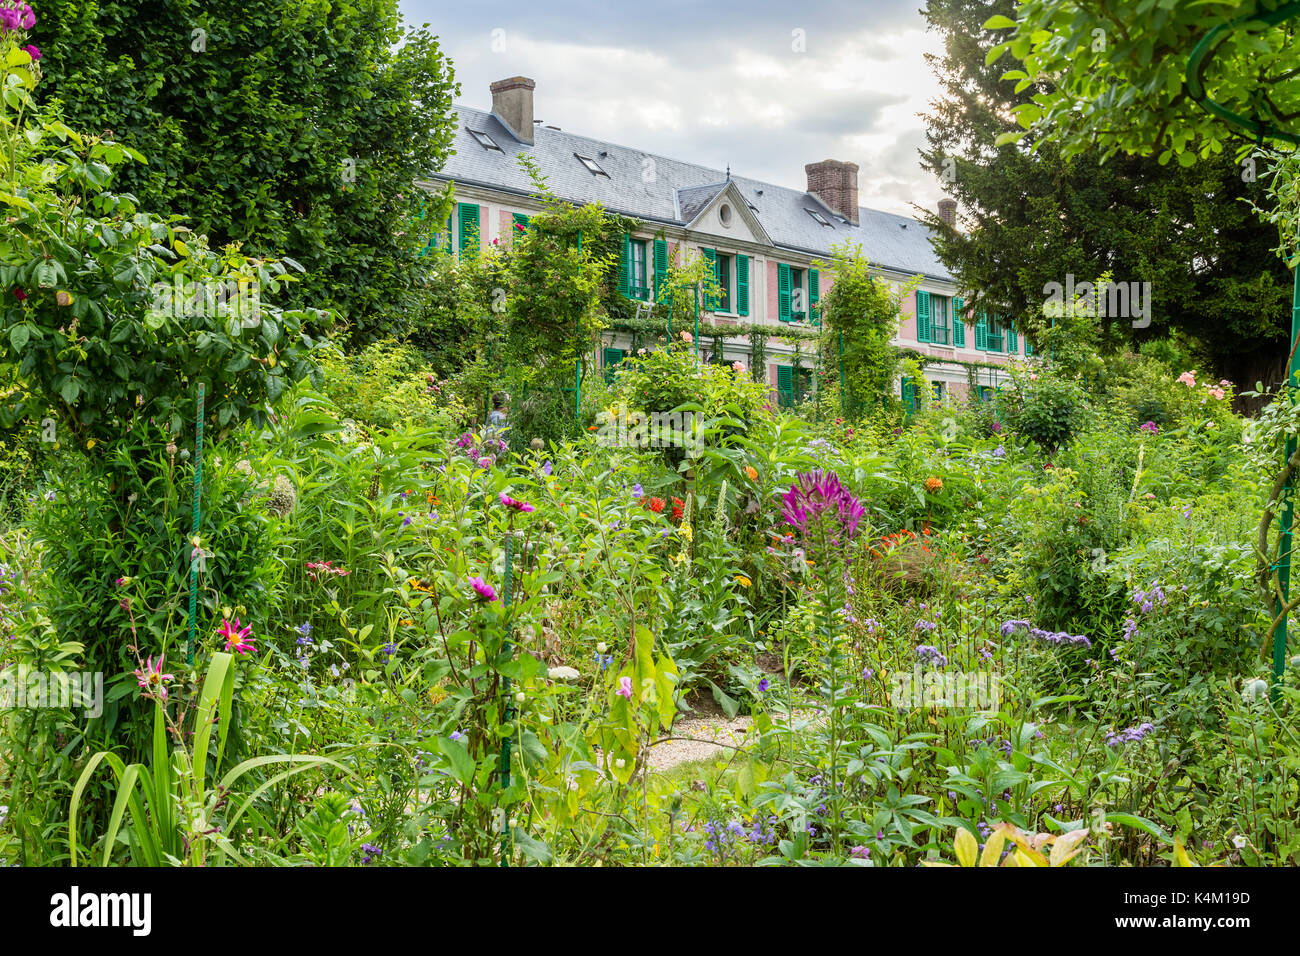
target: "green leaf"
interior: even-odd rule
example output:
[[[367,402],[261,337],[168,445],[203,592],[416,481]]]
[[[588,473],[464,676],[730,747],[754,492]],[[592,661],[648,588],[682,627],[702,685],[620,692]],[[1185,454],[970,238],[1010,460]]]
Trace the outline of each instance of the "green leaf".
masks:
[[[1015,21],[1004,15],[999,14],[991,17],[982,25],[982,29],[988,30],[1005,29],[1014,29],[1018,25]]]
[[[20,352],[25,348],[31,337],[29,328],[25,325],[17,325],[10,330],[9,338],[11,345],[16,352]]]
[[[449,760],[453,777],[464,786],[469,787],[473,785],[476,767],[473,759],[465,747],[447,737],[437,737],[439,749]]]

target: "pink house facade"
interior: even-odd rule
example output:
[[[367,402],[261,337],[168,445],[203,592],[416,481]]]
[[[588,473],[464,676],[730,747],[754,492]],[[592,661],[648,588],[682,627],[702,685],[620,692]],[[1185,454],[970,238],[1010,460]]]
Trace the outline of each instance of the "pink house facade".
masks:
[[[962,293],[936,256],[926,227],[917,220],[858,206],[857,165],[828,159],[806,165],[807,189],[787,188],[563,131],[534,118],[533,80],[515,77],[491,84],[492,110],[456,106],[455,152],[444,168],[420,186],[436,191],[454,181],[457,203],[448,240],[455,250],[509,242],[541,208],[516,154],[527,154],[537,163],[553,192],[574,204],[598,202],[607,210],[640,220],[642,227],[624,240],[619,272],[620,289],[633,301],[653,303],[667,263],[689,254],[710,260],[721,292],[717,302],[703,304],[701,315],[720,325],[754,323],[772,327],[761,377],[781,402],[801,400],[811,388],[811,364],[805,344],[801,369],[796,368],[795,347],[779,338],[781,328],[808,329],[819,323],[819,302],[831,288],[832,247],[849,241],[860,246],[882,281],[920,284],[906,299],[895,343],[926,355],[925,373],[940,398],[966,395],[972,366],[979,386],[996,387],[1007,379],[1000,366],[1025,352],[1026,341],[965,311]],[[630,337],[611,331],[595,359],[598,366],[621,361],[631,344]],[[752,365],[747,337],[724,340],[722,354],[708,359]],[[951,221],[956,207],[945,199],[939,212]]]

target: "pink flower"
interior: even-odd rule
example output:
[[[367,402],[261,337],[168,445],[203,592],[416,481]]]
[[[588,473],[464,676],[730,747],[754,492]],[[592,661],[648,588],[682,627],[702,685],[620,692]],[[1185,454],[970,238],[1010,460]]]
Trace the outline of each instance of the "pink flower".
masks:
[[[1229,380],[1224,379],[1219,382],[1220,386],[1228,387],[1232,384]]]
[[[1225,396],[1225,391],[1221,388],[1214,388],[1209,390],[1209,393],[1212,397],[1218,400],[1222,400]]]
[[[498,596],[494,588],[480,577],[470,577],[469,582],[475,591],[478,599],[484,602],[491,602],[496,600]]]
[[[692,334],[688,331],[682,331],[681,334],[682,341],[688,344],[693,343],[693,338]]]
[[[242,655],[250,651],[257,651],[251,640],[251,626],[242,626],[238,617],[233,624],[228,620],[224,620],[222,626],[218,631],[218,637],[224,637],[226,641],[225,650],[228,652],[232,650]]]
[[[631,678],[627,676],[621,676],[619,679],[619,687],[616,693],[630,701],[633,696],[633,686]]]
[[[732,366],[733,370],[737,373],[742,373],[744,370],[744,365],[739,361],[735,361]]]
[[[500,493],[499,496],[500,503],[508,508],[520,512],[527,513],[535,511],[534,506],[526,502],[509,497],[504,493]]]
[[[163,673],[163,663],[164,655],[160,655],[155,665],[154,659],[150,655],[145,669],[137,669],[134,673],[138,680],[139,686],[148,693],[156,694],[161,700],[166,700],[168,695],[164,684],[174,679],[174,675]]]
[[[1196,383],[1194,375],[1194,371],[1189,370],[1180,375],[1177,380],[1188,387],[1194,387]]]
[[[31,56],[33,61],[39,61],[41,58],[41,51],[35,46],[29,44],[23,48]]]

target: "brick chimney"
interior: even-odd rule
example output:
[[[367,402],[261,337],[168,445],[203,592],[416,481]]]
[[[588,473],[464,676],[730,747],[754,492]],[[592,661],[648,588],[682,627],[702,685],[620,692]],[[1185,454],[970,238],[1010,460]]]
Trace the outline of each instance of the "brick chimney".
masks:
[[[937,205],[939,217],[951,228],[956,229],[956,215],[957,205],[956,201],[949,198],[940,199]]]
[[[832,160],[825,160],[821,162],[806,165],[807,191],[816,196],[832,210],[855,226],[859,224],[858,193],[858,164]]]
[[[535,81],[527,77],[517,76],[493,82],[490,87],[493,99],[492,112],[509,129],[516,139],[530,145],[534,144],[534,123],[533,92],[535,88]]]

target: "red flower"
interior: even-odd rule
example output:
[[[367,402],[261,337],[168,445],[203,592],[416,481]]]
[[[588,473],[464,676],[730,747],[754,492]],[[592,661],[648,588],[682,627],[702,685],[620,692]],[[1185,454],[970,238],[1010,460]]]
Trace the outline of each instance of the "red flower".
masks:
[[[645,507],[657,514],[662,512],[665,506],[664,499],[657,497],[642,498],[642,502]]]
[[[680,521],[684,513],[684,501],[674,496],[672,500],[673,505],[671,513],[671,520],[676,521]]]
[[[28,297],[24,290],[20,287],[15,287],[13,291],[14,295],[18,301],[23,301]]]

